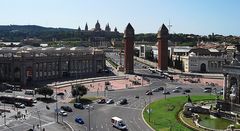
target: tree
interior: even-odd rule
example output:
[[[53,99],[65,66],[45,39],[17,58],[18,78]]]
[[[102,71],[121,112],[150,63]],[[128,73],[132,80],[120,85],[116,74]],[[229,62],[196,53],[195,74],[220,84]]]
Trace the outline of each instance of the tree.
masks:
[[[50,96],[53,94],[53,89],[52,89],[49,87],[42,87],[37,89],[38,94],[46,96],[45,97],[45,99],[47,95]]]
[[[73,85],[72,88],[72,92],[71,92],[73,97],[77,98],[76,99],[76,101],[80,99],[83,95],[87,94],[87,90],[88,90],[85,86],[80,84],[75,84],[77,85]]]

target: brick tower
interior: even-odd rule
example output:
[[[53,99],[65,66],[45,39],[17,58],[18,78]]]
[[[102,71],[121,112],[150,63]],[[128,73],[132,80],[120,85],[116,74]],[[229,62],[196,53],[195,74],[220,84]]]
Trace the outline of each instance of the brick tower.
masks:
[[[158,64],[157,68],[161,70],[167,70],[168,66],[168,34],[169,36],[168,30],[164,24],[163,24],[157,34],[158,50]]]
[[[124,53],[125,51],[124,58],[124,71],[126,74],[130,74],[134,73],[134,63],[133,65],[134,61],[133,57],[134,51],[134,30],[130,23],[129,23],[126,28],[124,32]]]

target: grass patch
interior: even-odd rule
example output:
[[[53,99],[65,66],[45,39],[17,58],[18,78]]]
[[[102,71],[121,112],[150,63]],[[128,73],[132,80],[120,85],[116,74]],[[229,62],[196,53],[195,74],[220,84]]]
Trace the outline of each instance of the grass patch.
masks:
[[[84,96],[77,102],[79,102],[85,105],[88,104],[94,103],[92,102],[96,100],[103,98],[102,97],[88,96]],[[76,101],[76,99],[73,99],[69,102],[71,103],[75,103]]]
[[[144,118],[149,125],[157,131],[164,130],[171,130],[169,129],[176,131],[192,131],[180,123],[179,122],[177,119],[178,112],[182,109],[184,103],[185,104],[187,102],[188,98],[187,96],[179,96],[177,97],[173,97],[156,101],[150,104],[151,111],[150,116],[150,123],[149,120],[148,108],[150,107],[145,108],[144,112],[143,114]],[[191,96],[191,100],[194,102],[199,101],[212,100],[216,98],[216,96],[212,95],[204,95],[202,96]]]

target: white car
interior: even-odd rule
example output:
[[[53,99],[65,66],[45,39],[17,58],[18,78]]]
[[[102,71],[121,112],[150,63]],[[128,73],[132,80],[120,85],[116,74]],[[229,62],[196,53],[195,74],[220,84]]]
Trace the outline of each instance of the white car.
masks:
[[[67,116],[67,112],[66,112],[62,110],[60,110],[59,113],[61,116]]]
[[[176,89],[181,90],[182,88],[183,87],[177,86]]]

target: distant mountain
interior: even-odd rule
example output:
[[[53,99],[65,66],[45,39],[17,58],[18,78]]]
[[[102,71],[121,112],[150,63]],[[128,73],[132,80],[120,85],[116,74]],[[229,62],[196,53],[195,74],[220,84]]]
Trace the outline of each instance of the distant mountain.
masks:
[[[26,38],[34,37],[42,39],[44,41],[48,41],[54,39],[61,39],[73,37],[74,33],[74,32],[78,31],[76,29],[62,28],[57,28],[45,27],[34,25],[0,25],[0,40],[7,41],[20,41]]]
[[[73,31],[76,29],[60,28],[44,27],[36,25],[0,25],[0,32],[3,32],[1,31],[6,32],[4,31],[11,32],[18,32],[29,33],[34,32],[49,31],[60,31],[58,30],[65,31]]]

